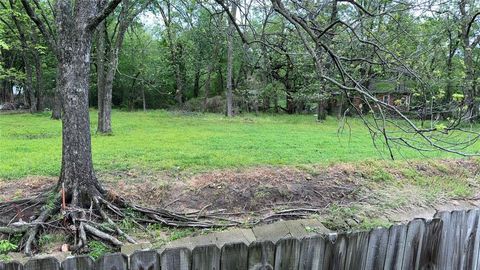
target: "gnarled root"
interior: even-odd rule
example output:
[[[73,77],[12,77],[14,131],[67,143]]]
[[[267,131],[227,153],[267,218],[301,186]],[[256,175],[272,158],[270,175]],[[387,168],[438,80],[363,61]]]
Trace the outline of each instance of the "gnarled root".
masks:
[[[7,224],[0,224],[0,234],[11,234],[24,233],[23,251],[28,255],[33,255],[36,241],[41,233],[45,231],[46,227],[52,226],[56,228],[62,228],[68,231],[73,231],[75,241],[69,249],[74,252],[80,252],[88,243],[89,238],[97,239],[114,246],[123,246],[122,240],[132,243],[137,242],[120,228],[116,221],[126,217],[127,209],[130,214],[133,210],[134,216],[129,216],[135,224],[142,226],[147,224],[160,223],[167,226],[206,228],[231,226],[240,224],[238,222],[228,221],[214,217],[210,219],[207,214],[194,218],[184,214],[175,213],[162,209],[152,209],[127,202],[123,199],[104,191],[91,193],[95,195],[89,196],[90,206],[86,207],[85,199],[81,205],[76,198],[69,205],[65,202],[68,195],[55,189],[49,193],[42,194],[35,198],[0,204],[0,215],[8,214],[14,218]],[[32,221],[28,222],[18,216],[24,215],[23,210],[14,215],[13,209],[17,209],[20,205],[25,209],[37,208],[38,216],[23,217]],[[100,225],[105,223],[109,225]]]

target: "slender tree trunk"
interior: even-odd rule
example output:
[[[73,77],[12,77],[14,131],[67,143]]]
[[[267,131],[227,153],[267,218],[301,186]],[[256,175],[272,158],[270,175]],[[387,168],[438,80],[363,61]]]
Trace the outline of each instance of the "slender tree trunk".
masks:
[[[44,88],[43,79],[43,72],[41,55],[39,54],[37,50],[36,49],[34,53],[35,69],[35,75],[36,79],[35,84],[35,90],[37,102],[37,111],[43,111],[44,109],[44,91],[43,86]]]
[[[104,133],[108,132],[105,121],[105,103],[107,102],[105,98],[106,86],[105,58],[105,54],[106,46],[105,42],[106,40],[106,29],[105,22],[103,22],[98,25],[97,30],[97,46],[96,50],[97,56],[96,60],[97,74],[97,79],[98,115],[98,121],[97,132]],[[105,1],[101,0],[100,6],[104,6]]]
[[[196,98],[200,97],[199,96],[200,86],[200,65],[197,65],[194,78],[193,95]]]
[[[205,84],[205,93],[204,98],[203,111],[206,112],[207,110],[207,103],[208,99],[211,89],[211,76],[213,65],[211,62],[208,64],[207,71],[207,78]]]
[[[26,92],[28,95],[28,100],[30,109],[30,113],[34,113],[37,112],[37,102],[35,94],[33,87],[33,75],[32,68],[29,63],[27,59],[28,59],[28,57],[24,57],[25,71],[26,79],[25,84],[25,88]]]
[[[35,70],[35,96],[37,105],[37,111],[43,111],[44,109],[44,89],[43,76],[42,59],[41,55],[37,49],[33,49],[33,58]],[[38,43],[38,39],[37,32],[33,30],[32,29],[31,38],[33,45],[37,45]]]
[[[5,103],[9,102],[13,102],[12,83],[9,78],[5,78],[2,83],[2,90],[0,98],[0,102]],[[4,57],[1,59],[3,63],[5,69],[8,69],[12,67],[14,62],[14,58],[15,58],[9,50],[5,50],[0,48],[1,52],[0,55]]]
[[[145,92],[144,87],[140,88],[143,90],[141,90],[142,94],[142,100],[143,106],[143,110],[145,113],[147,109],[146,107],[146,103]]]
[[[33,75],[32,68],[30,64],[28,52],[29,50],[25,33],[23,28],[15,13],[12,13],[12,19],[17,29],[20,41],[21,47],[21,54],[24,66],[25,74],[26,78],[25,79],[25,94],[27,95],[27,99],[29,104],[30,110],[31,113],[35,113],[37,110],[36,100],[34,91],[33,86]],[[10,6],[14,11],[15,9],[13,0],[9,0]]]
[[[227,41],[228,45],[227,52],[227,86],[226,99],[227,107],[226,114],[229,118],[233,116],[233,72],[234,50],[234,39],[235,27],[233,22],[229,18],[229,24],[228,28]],[[232,17],[236,19],[236,13],[237,7],[235,2],[233,0],[231,10]]]
[[[447,103],[451,102],[453,93],[453,87],[452,83],[453,79],[452,77],[453,73],[453,57],[454,57],[458,47],[458,41],[454,40],[452,33],[449,29],[448,33],[449,39],[449,52],[446,64],[447,68],[447,82],[446,91],[444,99],[444,102]]]
[[[170,55],[172,63],[174,67],[174,73],[176,86],[175,93],[175,99],[179,105],[183,105],[183,99],[184,83],[182,79],[182,74],[180,60],[181,62],[181,54],[182,52],[177,49],[183,50],[180,44],[176,44],[176,41],[174,39],[174,34],[171,28],[171,4],[169,0],[165,1],[166,5],[165,9],[160,6],[160,11],[166,28],[168,44],[170,51]]]
[[[175,94],[175,98],[178,104],[181,105],[183,104],[184,81],[183,80],[181,65],[180,60],[181,62],[181,54],[183,50],[181,46],[182,45],[171,45],[174,47],[178,47],[173,49],[172,50],[172,56],[175,69],[176,89]]]
[[[59,78],[60,80],[59,74],[57,74],[56,85],[56,87],[54,91],[54,101],[52,111],[51,119],[56,120],[60,120],[62,115],[62,103],[61,96],[59,92],[60,91]],[[57,72],[58,73],[59,73],[58,69]]]
[[[100,53],[99,56],[102,66],[98,69],[102,71],[103,78],[98,77],[99,87],[103,87],[102,91],[99,90],[99,102],[98,123],[97,132],[108,134],[112,132],[111,118],[112,110],[112,101],[113,83],[118,65],[119,55],[127,29],[136,14],[133,14],[133,17],[129,17],[130,1],[128,0],[123,0],[122,8],[118,20],[119,21],[114,44],[112,44],[110,49],[105,56],[105,42],[107,38],[106,26],[102,23],[97,27],[99,34],[98,40]],[[105,2],[102,0],[100,7],[104,8]],[[107,63],[105,72],[105,62]]]

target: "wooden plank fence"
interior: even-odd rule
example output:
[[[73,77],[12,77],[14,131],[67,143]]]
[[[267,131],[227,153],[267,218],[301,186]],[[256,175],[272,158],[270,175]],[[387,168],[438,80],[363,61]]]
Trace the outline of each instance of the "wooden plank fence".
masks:
[[[269,241],[253,242],[248,246],[243,243],[229,243],[220,248],[215,245],[198,246],[191,250],[184,248],[167,249],[161,253],[151,250],[136,252],[129,257],[119,253],[106,255],[95,261],[87,256],[72,257],[60,263],[54,258],[33,259],[23,265],[16,262],[0,263],[0,270],[84,270],[88,269],[103,270],[247,270],[335,270],[414,269],[425,270],[429,269],[450,270],[480,270],[480,209],[464,211],[443,212],[436,214],[433,220],[415,219],[406,224],[395,225],[388,228],[379,228],[368,231],[322,235],[317,235],[300,239],[292,238],[285,238],[273,243]]]

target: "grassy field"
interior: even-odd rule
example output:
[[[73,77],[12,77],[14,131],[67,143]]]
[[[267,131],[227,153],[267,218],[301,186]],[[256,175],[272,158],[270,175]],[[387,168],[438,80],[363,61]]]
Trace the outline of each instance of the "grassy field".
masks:
[[[138,169],[152,171],[167,170],[182,170],[201,171],[213,169],[244,167],[262,165],[288,165],[327,164],[332,162],[387,158],[385,154],[374,148],[370,136],[359,120],[350,119],[351,131],[338,132],[339,124],[333,117],[322,123],[316,122],[314,116],[262,115],[263,116],[245,115],[229,119],[219,115],[210,114],[200,115],[184,115],[165,111],[133,112],[113,111],[113,136],[103,136],[95,135],[96,123],[96,112],[92,111],[93,158],[97,171]],[[50,120],[48,113],[32,115],[28,114],[0,115],[0,179],[13,179],[31,175],[58,175],[61,161],[61,122]],[[404,149],[396,156],[401,159],[421,157],[421,155],[409,149]],[[444,154],[432,153],[431,156],[444,156]]]

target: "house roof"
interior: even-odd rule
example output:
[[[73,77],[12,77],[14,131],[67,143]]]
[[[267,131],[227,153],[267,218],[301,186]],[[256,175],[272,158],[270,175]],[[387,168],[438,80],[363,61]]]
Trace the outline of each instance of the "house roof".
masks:
[[[374,80],[376,81],[371,81],[368,88],[371,93],[376,94],[396,93],[401,94],[408,94],[412,92],[412,89],[414,85],[414,82],[408,80],[399,82],[395,81],[385,80]]]

